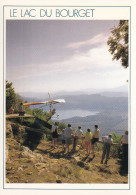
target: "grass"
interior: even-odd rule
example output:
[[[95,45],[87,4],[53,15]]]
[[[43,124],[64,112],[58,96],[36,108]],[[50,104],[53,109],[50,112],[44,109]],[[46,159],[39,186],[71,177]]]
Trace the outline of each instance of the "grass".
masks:
[[[62,147],[61,143],[55,150],[51,146],[51,142],[43,140],[42,139],[37,147],[33,152],[37,154],[42,154],[43,162],[36,162],[35,160],[26,158],[21,155],[22,151],[21,146],[19,142],[18,136],[14,136],[16,137],[7,138],[7,143],[9,147],[9,160],[6,164],[6,177],[8,182],[13,183],[55,183],[59,182],[66,183],[128,183],[128,176],[120,176],[119,171],[120,166],[118,163],[118,159],[111,157],[108,163],[108,166],[102,165],[100,163],[101,160],[102,150],[97,151],[93,159],[91,153],[88,157],[86,154],[85,149],[81,149],[74,153],[68,158],[66,153],[62,153]]]

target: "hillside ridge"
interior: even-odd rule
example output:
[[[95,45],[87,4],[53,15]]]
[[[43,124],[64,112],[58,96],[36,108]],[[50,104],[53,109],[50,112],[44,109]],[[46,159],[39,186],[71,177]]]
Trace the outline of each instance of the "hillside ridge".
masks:
[[[69,155],[63,151],[60,141],[56,149],[52,148],[51,141],[40,140],[40,141],[36,148],[32,151],[27,147],[23,145],[25,139],[26,127],[14,122],[7,121],[6,128],[6,182],[9,183],[128,183],[128,176],[120,175],[120,168],[119,159],[111,157],[109,161],[107,166],[100,163],[102,151],[96,151],[94,158],[91,154],[87,157],[85,149],[78,145],[76,152]]]

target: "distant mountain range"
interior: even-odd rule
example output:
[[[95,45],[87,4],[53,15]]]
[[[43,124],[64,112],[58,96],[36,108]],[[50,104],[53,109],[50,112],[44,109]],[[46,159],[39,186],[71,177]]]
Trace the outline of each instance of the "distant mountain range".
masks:
[[[119,93],[120,95],[123,94],[127,94],[128,92],[128,85],[124,85],[116,88],[104,89],[97,89],[89,88],[77,91],[61,91],[54,94],[57,95],[69,95],[69,94],[73,95],[88,94],[88,95],[93,94],[109,93],[113,93],[114,96],[115,93]]]
[[[53,93],[51,93],[51,98],[60,97],[68,95],[72,96],[75,95],[83,95],[100,94],[104,96],[113,97],[127,97],[128,95],[128,85],[124,85],[116,88],[104,89],[91,89],[93,88],[86,89],[75,91],[61,91]],[[49,97],[48,92],[20,92],[19,95],[25,99],[34,101],[41,100],[39,101],[43,100],[41,101],[48,99],[49,99]]]
[[[75,95],[70,95],[72,94],[60,96],[55,96],[54,99],[56,99],[60,98],[60,99],[64,98],[66,102],[65,104],[56,104],[53,106],[57,109],[62,110],[70,110],[77,109],[95,111],[99,111],[97,112],[106,111],[116,111],[127,112],[128,110],[128,98],[126,93],[126,97],[124,94],[116,92],[104,92],[102,93],[97,94],[93,94],[87,95],[89,94]],[[39,101],[43,101],[43,99],[37,98],[25,97],[23,98],[25,101],[32,102]]]
[[[99,124],[101,131],[102,135],[106,134],[109,132],[114,131],[117,133],[123,133],[121,132],[128,128],[128,89],[127,85],[116,88],[112,89],[94,90],[96,89],[87,89],[80,91],[70,92],[63,91],[51,94],[51,98],[54,99],[60,98],[64,98],[66,102],[65,104],[55,104],[54,107],[55,107],[57,111],[61,111],[62,112],[67,111],[69,117],[64,120],[60,120],[66,123],[71,123],[76,129],[79,124],[83,127],[84,130],[90,126],[93,130],[94,124]],[[24,100],[30,102],[41,101],[45,100],[44,101],[49,99],[48,94],[49,93],[20,93]],[[97,114],[81,117],[77,114],[79,109],[81,112],[88,111],[97,112]],[[76,117],[71,117],[71,112],[74,110],[76,113]],[[46,111],[49,109],[47,106],[42,108]]]
[[[94,111],[110,111],[112,110],[122,112],[127,112],[128,110],[128,98],[126,97],[112,97],[104,96],[100,94],[93,94],[89,95],[69,95],[63,96],[66,102],[65,104],[56,104],[55,107],[56,109],[67,110],[74,109],[78,109]],[[61,95],[60,98],[62,98]]]
[[[99,125],[100,133],[101,137],[103,135],[109,134],[107,133],[112,133],[113,131],[118,134],[123,134],[126,129],[128,129],[128,117],[127,113],[123,112],[107,111],[103,112],[102,112],[96,115],[83,117],[75,117],[63,120],[60,120],[65,123],[67,123],[65,124],[71,123],[74,128],[77,129],[78,125],[81,125],[84,132],[88,129],[86,128],[91,128],[92,132],[94,131],[94,125],[97,124]]]

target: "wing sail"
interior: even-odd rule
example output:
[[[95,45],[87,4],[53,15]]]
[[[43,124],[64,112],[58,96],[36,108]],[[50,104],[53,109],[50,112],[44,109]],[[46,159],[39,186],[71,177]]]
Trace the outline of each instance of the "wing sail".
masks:
[[[52,104],[61,103],[65,103],[65,100],[63,99],[58,99],[56,100],[51,100],[43,102],[36,102],[28,103],[24,103],[23,106],[29,106],[33,105],[46,104]]]
[[[51,104],[61,103],[65,103],[65,100],[63,99],[58,99],[56,100],[50,100],[46,103],[53,103]]]
[[[24,103],[23,106],[29,106],[34,105],[43,104],[45,103],[39,102],[35,102],[31,103]]]

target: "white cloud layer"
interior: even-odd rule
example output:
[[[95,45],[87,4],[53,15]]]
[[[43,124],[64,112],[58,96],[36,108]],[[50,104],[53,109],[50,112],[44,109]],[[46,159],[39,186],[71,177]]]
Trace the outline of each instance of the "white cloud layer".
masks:
[[[32,64],[25,66],[23,66],[18,69],[12,68],[9,75],[11,81],[15,81],[15,86],[18,92],[22,90],[25,91],[43,91],[47,90],[52,91],[65,90],[67,85],[67,90],[74,90],[92,87],[95,88],[100,88],[102,85],[105,88],[117,86],[122,85],[125,80],[128,79],[128,70],[124,70],[119,61],[112,61],[112,55],[109,53],[107,44],[100,44],[101,46],[90,49],[88,52],[84,53],[79,52],[75,53],[72,57],[64,61],[47,64]],[[99,41],[102,43],[102,39],[103,35],[99,35]],[[78,46],[71,46],[76,48],[82,46],[78,42]],[[93,44],[97,42],[95,37]],[[84,44],[88,44],[85,41]],[[91,45],[91,40],[90,43]]]
[[[10,77],[12,76],[17,79],[21,79],[25,78],[47,76],[50,74],[53,75],[58,74],[73,73],[78,73],[90,71],[94,72],[109,71],[114,69],[116,70],[120,69],[120,65],[121,66],[119,61],[112,61],[112,57],[110,53],[108,51],[108,47],[103,45],[102,46],[98,48],[94,48],[90,50],[86,53],[77,53],[74,55],[69,59],[64,61],[51,63],[52,64],[34,64],[20,67],[19,69],[14,69],[12,75],[10,72]]]
[[[97,44],[101,45],[101,44],[105,43],[107,39],[105,38],[107,38],[105,33],[100,33],[102,34],[99,34],[88,40],[79,42],[71,43],[66,46],[68,48],[78,49],[79,48],[83,46],[93,46]]]

